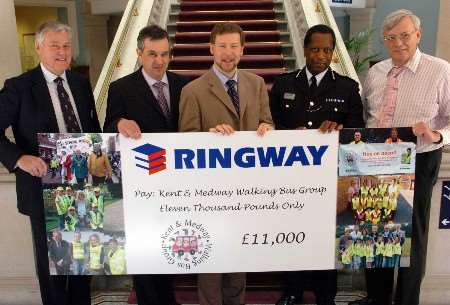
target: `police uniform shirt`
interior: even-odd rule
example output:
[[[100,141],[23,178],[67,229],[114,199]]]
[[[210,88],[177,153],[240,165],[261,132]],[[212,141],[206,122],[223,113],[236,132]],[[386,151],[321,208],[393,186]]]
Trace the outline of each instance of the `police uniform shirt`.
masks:
[[[288,73],[282,74],[275,78],[271,93],[270,106],[276,129],[314,129],[319,128],[323,121],[329,120],[341,124],[345,127],[350,128],[364,127],[364,124],[361,98],[359,94],[359,84],[351,78],[341,75],[335,72],[330,68],[316,76],[317,84],[317,88],[313,94],[310,93],[310,84],[312,75],[306,68]]]
[[[327,70],[326,70],[322,72],[316,75],[315,74],[316,82],[317,86],[319,86],[321,81],[327,72]],[[306,74],[308,81],[309,86],[311,86],[312,82],[312,78],[314,75],[309,71],[307,67],[304,69],[306,70]]]

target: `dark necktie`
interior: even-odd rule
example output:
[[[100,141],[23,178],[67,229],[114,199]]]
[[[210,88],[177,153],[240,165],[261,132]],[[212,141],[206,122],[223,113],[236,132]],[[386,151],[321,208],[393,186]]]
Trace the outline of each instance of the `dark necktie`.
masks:
[[[231,79],[227,81],[226,84],[228,88],[227,92],[230,97],[233,104],[235,108],[238,115],[239,115],[240,108],[239,103],[239,97],[237,92],[235,88],[236,82],[236,81]]]
[[[317,81],[315,76],[313,75],[310,80],[311,80],[310,89],[310,95],[313,96],[314,96],[315,93],[317,89]]]
[[[68,133],[80,133],[81,129],[76,118],[76,116],[68,95],[68,94],[64,88],[63,84],[63,80],[61,77],[57,77],[54,81],[57,86],[57,92],[60,103],[64,121],[66,128]]]
[[[164,94],[163,89],[164,88],[166,84],[164,82],[160,81],[153,84],[153,85],[157,90],[157,100],[160,107],[166,119],[169,119],[170,117],[170,111],[167,100]]]

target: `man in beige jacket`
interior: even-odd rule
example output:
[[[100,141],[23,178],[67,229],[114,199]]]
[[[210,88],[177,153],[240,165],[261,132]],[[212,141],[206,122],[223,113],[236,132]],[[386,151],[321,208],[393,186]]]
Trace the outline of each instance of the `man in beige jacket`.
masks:
[[[202,76],[185,86],[181,92],[180,107],[179,130],[187,132],[202,131],[209,131],[228,135],[236,131],[256,131],[261,136],[267,131],[273,129],[272,120],[269,107],[267,90],[263,79],[251,73],[237,69],[240,58],[243,54],[244,42],[244,33],[238,25],[231,23],[222,23],[216,25],[211,33],[210,44],[210,51],[214,58],[214,66]],[[235,273],[231,274],[198,274],[198,292],[200,305],[239,305],[244,303],[245,273]]]
[[[106,179],[112,177],[112,170],[107,154],[103,153],[100,144],[96,143],[94,146],[94,150],[89,157],[88,162],[88,169],[89,173],[92,177],[92,184],[95,186],[106,182]]]

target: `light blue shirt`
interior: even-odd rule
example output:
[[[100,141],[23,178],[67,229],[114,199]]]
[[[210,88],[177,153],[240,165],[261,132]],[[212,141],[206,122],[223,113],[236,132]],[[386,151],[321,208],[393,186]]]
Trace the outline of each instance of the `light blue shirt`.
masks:
[[[227,81],[231,79],[235,81],[236,84],[235,87],[236,92],[238,92],[237,83],[238,85],[238,69],[236,69],[236,71],[232,78],[230,78],[224,74],[214,65],[213,64],[212,70],[213,68],[213,72],[214,72],[221,82],[226,92],[228,92],[228,87],[226,84]]]

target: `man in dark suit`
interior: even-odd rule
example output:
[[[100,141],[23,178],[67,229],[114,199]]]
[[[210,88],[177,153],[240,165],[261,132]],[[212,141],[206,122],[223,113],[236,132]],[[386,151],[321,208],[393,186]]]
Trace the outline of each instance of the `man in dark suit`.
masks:
[[[347,77],[339,75],[329,67],[335,46],[335,35],[332,29],[325,25],[317,25],[310,28],[307,32],[304,39],[304,50],[306,65],[303,69],[281,75],[275,80],[271,93],[270,106],[276,129],[319,129],[324,132],[345,127],[351,128],[364,127],[361,98],[359,94],[359,87],[357,82]],[[323,270],[321,271],[288,272],[286,276],[287,286],[283,296],[277,304],[282,305],[290,305],[298,303],[296,298],[301,298],[306,280],[310,278],[316,297],[317,305],[333,305],[337,287],[337,275],[336,270]]]
[[[45,22],[36,33],[36,49],[41,62],[38,67],[17,77],[6,80],[3,88],[0,92],[0,161],[10,172],[14,172],[16,176],[17,204],[19,212],[29,216],[34,240],[35,256],[42,301],[44,305],[90,305],[90,277],[49,276],[49,265],[41,179],[47,172],[47,164],[39,157],[36,133],[49,132],[101,132],[96,112],[94,99],[88,79],[68,70],[71,60],[71,30],[68,26],[54,22]],[[5,130],[11,125],[16,143],[11,142],[5,135]]]
[[[176,132],[178,128],[179,102],[181,90],[188,80],[184,77],[166,70],[170,61],[170,50],[167,32],[156,25],[146,26],[141,30],[138,37],[137,54],[142,66],[135,72],[115,81],[110,84],[104,128],[104,132],[119,132],[124,135],[133,138],[139,138],[141,132]]]
[[[69,274],[71,261],[70,248],[69,243],[62,239],[62,235],[60,231],[53,231],[52,235],[52,239],[48,245],[49,256],[54,264],[56,271],[56,275],[65,275]]]
[[[170,58],[170,50],[167,32],[158,26],[150,25],[141,30],[137,39],[137,54],[142,67],[135,72],[111,83],[109,90],[104,130],[106,132],[119,132],[124,136],[136,139],[140,137],[141,132],[176,132],[178,129],[179,101],[181,90],[188,80],[181,76],[167,71]],[[133,277],[137,300],[139,305],[172,305],[176,304],[172,284],[171,277],[164,275],[137,275]]]

